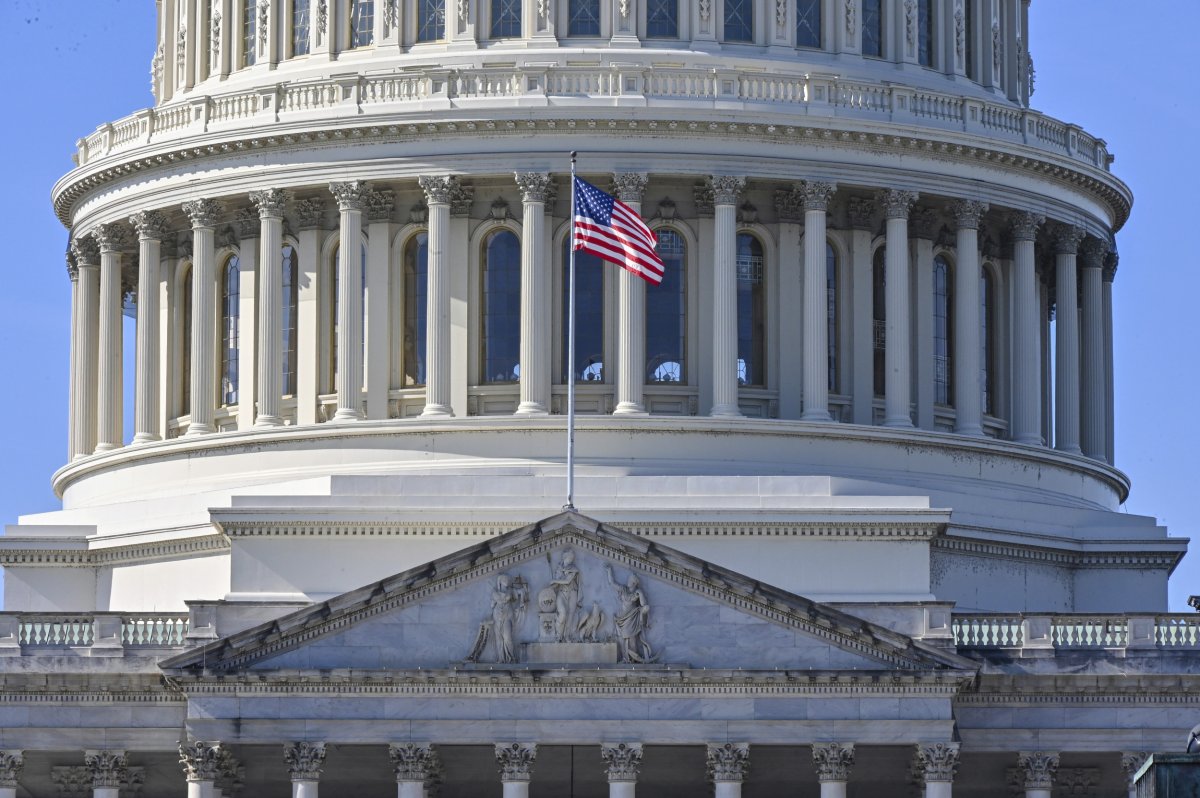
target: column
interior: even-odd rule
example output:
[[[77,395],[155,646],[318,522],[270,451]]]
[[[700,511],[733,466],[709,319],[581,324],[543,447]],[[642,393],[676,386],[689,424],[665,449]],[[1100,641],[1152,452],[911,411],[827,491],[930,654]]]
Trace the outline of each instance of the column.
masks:
[[[937,743],[927,745],[919,743],[916,747],[915,759],[916,769],[925,783],[924,798],[952,798],[952,782],[957,771],[960,743]]]
[[[122,782],[127,782],[128,770],[128,762],[124,751],[110,751],[88,750],[85,754],[85,766],[90,772],[93,790],[93,798],[118,798]]]
[[[0,798],[16,798],[16,792],[23,767],[23,751],[19,750],[9,749],[0,751]]]
[[[98,246],[93,236],[72,239],[71,245],[78,272],[79,305],[78,310],[78,347],[75,362],[75,389],[72,395],[72,404],[75,421],[73,449],[75,460],[91,455],[96,446],[96,410],[98,363],[98,332],[100,280],[99,267],[100,258]]]
[[[451,397],[450,294],[449,221],[451,194],[455,179],[450,176],[420,176],[419,183],[425,193],[428,210],[426,343],[426,403],[422,413],[423,417],[443,418],[453,416]]]
[[[1012,217],[1014,298],[1013,353],[1013,420],[1012,439],[1019,443],[1039,446],[1044,444],[1042,436],[1041,323],[1042,318],[1039,287],[1035,266],[1035,241],[1044,217],[1030,212],[1019,212]]]
[[[804,279],[803,317],[804,321],[803,352],[803,420],[822,422],[833,421],[828,409],[828,306],[826,221],[828,206],[836,189],[836,184],[810,181],[803,184],[805,214]]]
[[[214,419],[216,403],[216,351],[213,325],[216,317],[216,276],[214,230],[222,206],[217,202],[209,199],[200,199],[183,204],[183,210],[192,223],[193,235],[190,376],[190,420],[186,437],[215,432]]]
[[[143,443],[159,440],[159,346],[158,295],[161,248],[161,241],[165,233],[165,220],[159,212],[145,210],[129,218],[137,233],[139,242],[139,266],[137,292],[135,403],[135,434],[132,443]]]
[[[250,192],[249,198],[258,210],[260,221],[260,238],[258,300],[258,339],[257,412],[254,427],[267,428],[282,425],[282,336],[283,308],[282,249],[283,215],[287,199],[286,193],[278,188]]]
[[[98,359],[99,381],[97,401],[98,422],[96,452],[112,450],[122,446],[122,352],[122,324],[123,294],[121,282],[122,259],[121,250],[127,241],[125,229],[118,223],[98,225],[95,235],[100,251],[99,334],[99,348]]]
[[[805,359],[797,347],[805,343],[804,326],[804,256],[802,226],[804,219],[804,195],[800,185],[787,189],[777,189],[774,194],[774,205],[778,226],[778,242],[777,299],[772,308],[784,311],[772,313],[778,320],[778,340],[781,345],[782,356],[778,360],[778,417],[782,419],[800,419],[803,413],[803,379]]]
[[[1112,292],[1119,259],[1118,252],[1110,251],[1106,257],[1103,276],[1104,334],[1103,346],[1105,363],[1106,459],[1110,465],[1115,465],[1115,412],[1113,366],[1113,323]]]
[[[299,285],[297,289],[297,353],[295,394],[296,400],[296,424],[301,425],[317,424],[319,325],[318,271],[322,220],[325,214],[325,202],[320,196],[295,202],[299,230],[297,248]]]
[[[426,783],[435,778],[440,769],[438,753],[430,743],[393,743],[388,746],[389,757],[393,765],[397,786],[397,798],[425,798]]]
[[[1025,792],[1025,798],[1051,798],[1051,793],[1059,763],[1059,755],[1055,753],[1033,752],[1020,752],[1018,759],[1018,768],[1023,771],[1023,784]]]
[[[874,356],[873,273],[872,250],[874,203],[866,198],[851,197],[847,204],[847,217],[852,230],[850,238],[851,248],[852,333],[850,337],[852,373],[851,389],[852,397],[852,419],[855,424],[869,425],[873,423],[874,381]]]
[[[616,744],[604,743],[601,747],[601,755],[606,767],[606,774],[609,786],[609,798],[635,798],[636,785],[643,754],[643,747],[641,743],[620,743]]]
[[[367,399],[367,418],[375,420],[387,419],[391,381],[391,357],[389,291],[391,219],[394,202],[393,191],[373,190],[368,192],[366,199],[368,230],[365,300],[365,379]]]
[[[617,274],[618,290],[618,344],[616,378],[616,404],[613,415],[646,415],[643,392],[645,377],[645,302],[646,280],[626,269],[619,269]],[[628,205],[640,216],[642,200],[648,176],[643,173],[613,173],[613,182],[617,199]]]
[[[79,273],[72,247],[73,242],[69,242],[66,258],[66,265],[71,287],[71,311],[69,352],[68,435],[68,455],[67,462],[73,461],[78,452],[76,448],[78,419],[76,397],[79,387],[77,379],[82,346],[79,313],[80,294]]]
[[[528,798],[532,767],[536,759],[537,747],[536,743],[515,743],[495,743],[495,752],[503,787],[502,798]]]
[[[813,748],[813,759],[819,782],[821,798],[845,798],[851,768],[854,764],[854,744],[836,743],[814,743]]]
[[[326,753],[325,743],[299,741],[284,746],[284,760],[287,765],[292,784],[292,798],[318,798],[318,785]]]
[[[737,275],[736,252],[736,209],[738,198],[745,185],[745,178],[730,176],[714,176],[710,179],[713,193],[714,221],[713,248],[713,315],[711,335],[712,345],[712,417],[741,417],[738,403],[737,356]]]
[[[1147,752],[1123,752],[1121,759],[1121,766],[1127,780],[1128,798],[1137,798],[1135,776],[1145,762],[1149,755]],[[0,798],[4,798],[1,794]]]
[[[251,208],[243,208],[236,212],[234,226],[239,238],[239,288],[238,321],[239,343],[238,361],[239,365],[239,391],[237,425],[238,430],[250,430],[255,424],[258,369],[258,260],[260,244],[259,240],[261,222],[257,211]]]
[[[1058,226],[1055,232],[1056,269],[1055,310],[1055,448],[1060,451],[1077,454],[1081,452],[1079,444],[1080,421],[1079,416],[1080,401],[1079,334],[1077,299],[1077,251],[1084,232],[1081,228],[1064,224]]]
[[[1082,389],[1081,394],[1081,447],[1084,455],[1102,462],[1106,460],[1106,416],[1105,320],[1103,298],[1103,270],[1106,248],[1102,240],[1089,236],[1083,241],[1080,251],[1082,266],[1080,276],[1082,281],[1081,328]]]
[[[523,204],[523,221],[521,241],[522,268],[521,273],[520,400],[516,414],[526,416],[547,415],[550,390],[549,358],[545,347],[549,314],[544,244],[545,202],[552,181],[548,174],[529,172],[514,174],[522,196]]]
[[[921,208],[911,213],[909,225],[911,262],[914,270],[912,303],[915,316],[913,321],[914,383],[915,424],[919,429],[931,430],[935,429],[935,412],[936,364],[934,336],[934,293],[933,289],[934,241],[941,227],[941,216],[931,208]]]
[[[740,798],[742,791],[742,783],[749,769],[749,743],[709,743],[706,752],[706,762],[709,779],[714,783],[714,798]]]
[[[218,742],[193,741],[185,743],[181,741],[179,745],[180,763],[187,781],[187,798],[213,798],[215,782],[220,772],[222,745]]]
[[[980,296],[981,267],[978,240],[978,229],[981,218],[988,209],[988,204],[972,200],[959,200],[952,205],[956,223],[956,246],[957,262],[955,272],[954,301],[954,395],[956,414],[955,432],[962,435],[983,436],[982,419],[981,313]]]
[[[885,272],[886,289],[885,412],[884,426],[904,428],[913,426],[911,418],[911,378],[908,225],[908,215],[917,197],[917,193],[903,190],[891,189],[883,192],[880,197],[886,216],[886,249]]]
[[[337,395],[337,408],[333,420],[340,422],[362,420],[362,357],[363,351],[362,314],[362,217],[368,186],[363,181],[330,183],[330,189],[337,201],[340,214],[340,240],[338,261],[337,330],[337,372],[335,376]]]
[[[470,290],[469,264],[470,260],[469,232],[471,223],[469,217],[474,197],[474,187],[456,182],[451,193],[450,206],[450,236],[449,249],[450,279],[450,383],[451,407],[454,415],[468,416],[469,354],[474,333],[471,326],[469,309],[477,300]]]

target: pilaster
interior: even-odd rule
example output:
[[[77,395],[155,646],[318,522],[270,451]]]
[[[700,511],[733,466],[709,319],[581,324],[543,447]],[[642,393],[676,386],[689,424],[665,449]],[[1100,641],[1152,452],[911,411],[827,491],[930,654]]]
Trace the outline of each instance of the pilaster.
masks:
[[[1077,281],[1077,251],[1084,234],[1083,229],[1070,225],[1060,225],[1056,228],[1054,239],[1056,258],[1055,306],[1055,448],[1066,453],[1080,453],[1080,398],[1079,331]]]
[[[469,356],[472,339],[469,308],[476,300],[470,292],[469,214],[473,203],[474,187],[456,183],[450,199],[449,269],[450,291],[450,392],[452,413],[457,416],[466,416],[468,412]]]
[[[239,341],[238,360],[239,368],[237,429],[242,430],[251,429],[255,421],[258,374],[258,347],[259,343],[258,320],[258,270],[260,222],[257,212],[250,208],[243,208],[236,213],[234,226],[239,238],[239,280],[238,325]]]
[[[869,425],[873,423],[874,380],[873,351],[874,346],[872,232],[873,202],[864,198],[851,198],[848,202],[848,220],[851,228],[850,239],[852,316],[851,355],[852,377],[851,381],[852,421],[856,424]]]
[[[1038,230],[1045,218],[1035,213],[1019,212],[1012,217],[1014,296],[1013,353],[1013,406],[1012,437],[1015,442],[1038,446],[1043,445],[1042,428],[1042,356],[1041,333],[1042,319],[1040,293],[1035,264],[1035,242]]]
[[[319,197],[297,202],[297,208],[300,212],[298,240],[298,266],[297,309],[296,424],[301,425],[317,423],[318,390],[319,372],[318,366],[320,333],[318,320],[320,315],[319,272],[320,245],[323,232],[320,226],[324,216],[324,200]]]
[[[1104,462],[1107,458],[1106,433],[1108,411],[1106,406],[1105,319],[1103,297],[1103,270],[1106,248],[1103,241],[1089,236],[1083,242],[1080,249],[1081,269],[1081,356],[1082,374],[1080,420],[1082,453],[1087,457]]]
[[[914,269],[913,284],[915,295],[912,300],[915,311],[913,322],[913,351],[915,358],[913,369],[915,393],[915,424],[919,429],[933,430],[935,426],[935,400],[936,366],[934,332],[934,240],[938,234],[939,215],[931,208],[920,208],[913,212],[910,222],[910,252]]]
[[[964,435],[983,437],[982,417],[983,393],[981,351],[981,314],[980,293],[981,271],[978,235],[979,222],[988,209],[988,204],[972,200],[958,200],[952,207],[956,223],[956,255],[954,302],[954,396],[956,412],[955,433]]]
[[[368,419],[379,420],[388,418],[390,379],[390,368],[393,356],[391,350],[389,299],[390,245],[392,233],[391,219],[394,203],[393,191],[373,190],[368,192],[366,199],[368,230],[365,299],[365,357],[366,413]]]
[[[778,336],[781,354],[778,361],[779,417],[783,419],[800,419],[803,412],[805,362],[808,355],[808,343],[805,339],[806,320],[805,307],[805,251],[803,247],[804,195],[801,188],[776,189],[774,203],[778,227],[779,248],[776,308],[784,310],[773,314],[778,320]]]

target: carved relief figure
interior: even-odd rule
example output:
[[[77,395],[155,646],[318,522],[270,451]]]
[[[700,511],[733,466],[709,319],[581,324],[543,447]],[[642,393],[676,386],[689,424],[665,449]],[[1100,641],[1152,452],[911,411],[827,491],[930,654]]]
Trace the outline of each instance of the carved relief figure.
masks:
[[[515,584],[512,577],[503,573],[497,579],[496,588],[492,594],[492,619],[497,661],[501,663],[516,663],[516,652],[514,640],[514,631],[523,621],[526,603],[526,594],[523,581],[518,577]]]
[[[577,626],[578,639],[583,642],[597,642],[600,631],[603,627],[606,620],[606,615],[600,608],[598,602],[593,602],[591,612],[579,618]]]
[[[619,608],[614,618],[617,635],[620,639],[623,661],[630,663],[643,663],[652,662],[655,657],[649,644],[645,638],[645,634],[649,627],[649,617],[650,607],[636,575],[631,574],[625,587],[615,581],[610,565],[606,564],[605,568],[609,582],[616,592],[619,604]]]
[[[563,554],[557,569],[553,569],[551,587],[555,592],[555,633],[557,642],[567,642],[576,632],[575,617],[580,606],[581,588],[581,572],[576,565],[573,552],[567,550]]]

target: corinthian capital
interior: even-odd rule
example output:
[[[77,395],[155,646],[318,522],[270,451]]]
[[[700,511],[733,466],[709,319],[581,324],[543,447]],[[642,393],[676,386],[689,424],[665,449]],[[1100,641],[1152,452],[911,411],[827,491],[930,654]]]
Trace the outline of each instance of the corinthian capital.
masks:
[[[1055,753],[1033,752],[1020,752],[1018,760],[1018,768],[1024,771],[1024,790],[1052,790],[1059,764],[1059,755]]]
[[[1089,236],[1083,239],[1079,248],[1079,252],[1083,267],[1088,268],[1103,268],[1105,257],[1107,253],[1107,243],[1097,238]]]
[[[799,186],[804,198],[804,207],[806,211],[827,211],[837,188],[836,183],[816,181],[805,181]]]
[[[899,189],[887,189],[879,193],[879,201],[884,209],[887,218],[907,218],[911,209],[918,197],[916,192]]]
[[[714,205],[736,205],[740,194],[744,189],[746,182],[745,178],[738,176],[716,175],[709,178],[709,185],[712,191]]]
[[[1111,251],[1106,255],[1103,276],[1103,280],[1110,283],[1114,282],[1118,267],[1119,261],[1119,253],[1115,251]]]
[[[641,743],[621,743],[617,744],[601,744],[601,756],[606,766],[606,774],[609,782],[636,782],[640,768],[643,752],[643,747]]]
[[[334,196],[340,211],[361,211],[366,207],[367,195],[370,189],[369,184],[364,181],[331,182],[329,189]]]
[[[183,212],[188,216],[193,228],[213,228],[222,210],[222,204],[215,200],[202,198],[187,202],[182,205]]]
[[[457,178],[452,175],[443,176],[418,176],[418,182],[425,195],[428,204],[450,204]]]
[[[321,773],[326,754],[325,743],[300,741],[284,746],[284,758],[292,781],[318,781]]]
[[[258,211],[260,218],[282,218],[285,210],[288,198],[287,192],[281,189],[266,189],[250,192],[249,198]]]
[[[1032,241],[1036,240],[1038,230],[1045,220],[1044,216],[1031,212],[1016,212],[1010,218],[1011,233],[1014,240],[1019,241]]]
[[[0,750],[0,787],[11,788],[16,788],[23,768],[23,750]]]
[[[545,203],[551,190],[551,176],[547,173],[526,172],[522,173],[513,173],[524,203]]]
[[[369,222],[385,222],[390,221],[394,205],[394,193],[389,190],[369,190],[366,196],[366,207]]]
[[[191,741],[179,743],[180,764],[185,772],[186,781],[214,781],[220,775],[222,762],[220,742]]]
[[[848,781],[851,769],[854,763],[854,745],[839,743],[815,743],[813,747],[813,760],[819,781]]]
[[[419,782],[424,782],[432,776],[438,769],[438,754],[430,743],[404,743],[402,744],[389,744],[389,757],[392,763],[396,781]]]
[[[533,743],[496,743],[495,748],[495,753],[502,782],[528,782],[531,778],[533,765],[536,759],[537,751],[537,745]]]
[[[989,204],[979,201],[962,199],[952,203],[951,207],[958,229],[978,229],[980,221],[989,208]]]
[[[1056,254],[1077,254],[1079,246],[1085,235],[1084,229],[1070,224],[1059,224],[1054,227],[1054,241]]]
[[[97,226],[93,233],[99,245],[100,253],[117,252],[127,247],[129,238],[128,229],[122,223],[105,223]]]
[[[960,743],[937,743],[928,745],[917,745],[915,757],[917,766],[922,775],[925,782],[952,782],[957,770],[959,758]]]
[[[128,773],[128,764],[125,752],[121,751],[104,751],[90,750],[85,752],[85,766],[89,771],[93,788],[120,788],[127,779]]]
[[[323,218],[325,207],[325,202],[320,196],[297,201],[294,205],[299,229],[312,229],[320,226]]]
[[[641,203],[648,180],[647,175],[642,173],[623,172],[625,173],[614,173],[612,177],[615,192],[618,199],[626,203]]]
[[[130,216],[129,221],[135,229],[139,238],[145,240],[162,240],[166,234],[167,230],[166,221],[162,214],[156,211],[143,211]]]
[[[93,266],[99,264],[99,246],[93,235],[71,238],[70,249],[78,266]]]
[[[713,744],[707,745],[706,762],[709,778],[715,782],[743,782],[749,768],[749,743],[735,743]]]

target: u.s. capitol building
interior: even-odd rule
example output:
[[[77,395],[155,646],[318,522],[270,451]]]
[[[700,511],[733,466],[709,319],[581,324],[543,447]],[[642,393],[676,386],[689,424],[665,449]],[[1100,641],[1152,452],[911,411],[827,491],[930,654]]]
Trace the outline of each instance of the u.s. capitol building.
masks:
[[[0,540],[5,599],[0,625],[0,796],[496,796],[817,796],[1124,796],[1147,751],[1177,750],[1200,715],[1200,616],[1167,614],[1166,580],[1187,546],[1150,518],[1117,512],[1131,485],[1114,463],[1112,298],[1119,231],[1133,202],[1102,139],[1030,108],[1034,77],[1025,0],[159,0],[153,105],[80,139],[74,168],[53,188],[54,208],[71,235],[70,457],[52,479],[64,509],[21,518]],[[639,211],[656,234],[667,277],[657,286],[584,255],[578,266],[576,509],[566,511],[568,152],[579,151],[578,173]],[[124,316],[137,319],[132,385],[123,385]],[[126,391],[133,397],[133,429],[122,424]]]

